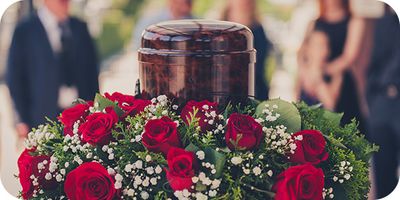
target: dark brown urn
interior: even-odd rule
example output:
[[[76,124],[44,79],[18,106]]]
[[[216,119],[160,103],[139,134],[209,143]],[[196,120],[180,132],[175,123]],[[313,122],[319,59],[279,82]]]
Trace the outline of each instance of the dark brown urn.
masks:
[[[149,97],[155,97],[159,95],[164,94],[175,100],[179,105],[189,100],[207,100],[225,104],[230,101],[237,103],[245,100],[249,97],[254,96],[254,68],[256,51],[253,47],[253,35],[249,28],[240,24],[225,21],[207,20],[177,20],[175,21],[168,21],[149,26],[142,34],[141,47],[138,54],[140,70],[140,80],[142,88],[142,93]]]

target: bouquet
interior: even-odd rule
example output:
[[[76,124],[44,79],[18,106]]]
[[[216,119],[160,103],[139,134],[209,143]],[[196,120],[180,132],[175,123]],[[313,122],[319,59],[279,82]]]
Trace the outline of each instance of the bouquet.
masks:
[[[340,126],[341,114],[334,113],[315,106],[310,107],[303,103],[291,103],[278,99],[259,102],[253,100],[243,105],[219,105],[215,102],[203,101],[188,101],[186,105],[180,107],[163,95],[150,100],[141,99],[119,93],[97,95],[94,101],[77,100],[74,105],[60,114],[57,121],[51,121],[32,130],[25,142],[26,148],[18,159],[19,179],[22,186],[20,197],[24,199],[100,199],[104,200],[121,199],[211,199],[219,200],[236,199],[275,199],[279,200],[294,199],[365,199],[369,189],[368,162],[372,152],[377,151],[377,146],[369,144],[359,132],[355,121],[345,126]]]

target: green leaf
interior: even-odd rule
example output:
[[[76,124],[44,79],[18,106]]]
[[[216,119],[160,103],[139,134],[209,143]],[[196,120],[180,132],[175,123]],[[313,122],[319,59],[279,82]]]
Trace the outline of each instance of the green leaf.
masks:
[[[269,105],[270,109],[271,109],[273,105],[275,105],[279,107],[275,109],[274,109],[273,113],[279,113],[280,115],[276,121],[273,123],[279,125],[283,125],[287,127],[288,132],[294,133],[300,131],[301,129],[301,119],[300,114],[298,110],[295,105],[289,102],[279,99],[271,99],[273,100],[268,100],[261,103],[257,106],[256,111],[256,115],[259,116],[265,115],[261,112],[266,108],[267,103]]]
[[[208,188],[206,186],[199,182],[197,182],[195,187],[196,191],[200,191],[201,192],[206,190]]]
[[[215,150],[209,147],[207,147],[203,150],[205,154],[205,158],[204,161],[215,165],[216,172],[213,176],[214,178],[218,178],[222,175],[224,166],[225,166],[226,158],[225,154],[218,152]],[[185,149],[185,150],[190,151],[196,153],[196,152],[201,150],[200,148],[191,143]]]
[[[99,108],[97,109],[102,110],[106,108],[111,106],[113,107],[115,112],[116,112],[118,116],[122,116],[124,113],[124,111],[114,102],[106,98],[100,94],[96,94],[95,99],[95,103],[98,103]]]
[[[343,116],[343,113],[337,113],[326,110],[324,110],[323,117],[328,120],[334,125],[336,126],[340,126],[340,123]]]
[[[226,158],[225,154],[218,152],[215,150],[209,147],[208,147],[204,149],[205,155],[205,161],[211,163],[215,165],[216,173],[214,174],[214,178],[218,178],[222,175],[224,166],[225,166]]]
[[[190,151],[195,153],[200,150],[200,148],[191,143],[185,148],[186,151]]]

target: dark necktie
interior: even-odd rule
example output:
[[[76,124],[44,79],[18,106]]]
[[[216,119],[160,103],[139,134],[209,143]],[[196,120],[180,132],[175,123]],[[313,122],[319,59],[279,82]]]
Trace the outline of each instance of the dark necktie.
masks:
[[[74,84],[73,76],[74,78],[73,69],[73,56],[72,58],[73,52],[72,45],[73,45],[72,41],[73,39],[71,29],[70,29],[68,21],[67,20],[62,22],[58,24],[61,31],[61,47],[62,45],[61,51],[59,55],[59,63],[61,70],[61,76],[62,84],[67,84],[65,85],[70,86]]]

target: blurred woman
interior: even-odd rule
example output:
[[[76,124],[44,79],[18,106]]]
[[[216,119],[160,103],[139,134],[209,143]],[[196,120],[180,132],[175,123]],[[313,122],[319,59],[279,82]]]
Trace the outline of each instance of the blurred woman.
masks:
[[[269,88],[265,76],[266,72],[265,65],[266,58],[268,54],[272,48],[272,44],[267,37],[261,24],[257,17],[256,4],[256,0],[228,0],[223,14],[222,19],[226,21],[230,21],[242,24],[250,28],[253,33],[254,37],[254,46],[257,51],[256,55],[255,78],[255,98],[259,100],[264,100],[268,99]]]
[[[336,98],[340,92],[340,88],[343,79],[341,75],[332,76],[330,82],[326,83],[323,76],[324,73],[323,68],[325,66],[330,54],[329,38],[324,32],[315,30],[308,34],[307,45],[305,49],[305,57],[307,65],[301,67],[299,73],[298,86],[302,86],[301,95],[301,99],[310,105],[317,104],[321,101],[326,109],[333,110],[337,99]],[[314,77],[311,79],[308,77]]]
[[[324,91],[328,87],[303,87],[303,96],[310,96],[315,98],[329,109],[339,112],[345,112],[341,123],[348,123],[354,118],[360,121],[360,129],[363,130],[362,118],[360,109],[357,90],[353,76],[350,69],[360,52],[362,41],[362,36],[365,29],[365,20],[351,14],[349,0],[318,0],[320,13],[318,17],[315,21],[311,22],[308,28],[305,39],[299,51],[298,58],[299,67],[300,71],[307,70],[310,60],[315,59],[307,55],[307,48],[311,48],[307,44],[313,31],[319,31],[325,33],[329,42],[329,55],[322,67],[321,73],[305,72],[298,73],[308,77],[298,77],[309,85],[314,85],[322,76],[323,82],[320,84],[325,84],[329,86],[329,91]],[[317,45],[312,48],[318,48]]]

